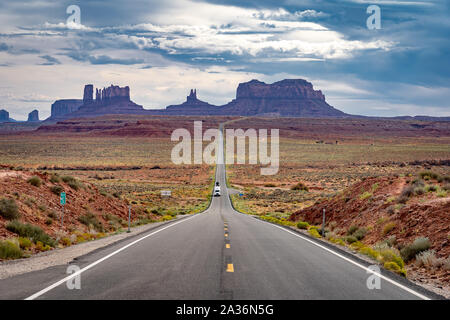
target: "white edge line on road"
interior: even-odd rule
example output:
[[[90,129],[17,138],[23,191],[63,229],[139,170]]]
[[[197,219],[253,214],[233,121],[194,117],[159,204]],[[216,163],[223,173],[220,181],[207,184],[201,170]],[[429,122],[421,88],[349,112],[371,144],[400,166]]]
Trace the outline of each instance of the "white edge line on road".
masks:
[[[196,214],[191,217],[178,222],[174,223],[155,231],[136,240],[130,243],[100,259],[94,262],[80,270],[47,287],[44,289],[32,295],[24,300],[33,300],[37,298],[55,288],[66,282],[71,279],[92,268],[102,262],[108,259],[122,251],[145,239],[162,231],[172,227],[176,225],[190,220],[198,216],[200,214]]]
[[[393,280],[388,277],[374,271],[356,262],[351,259],[344,256],[338,253],[333,250],[328,248],[297,233],[290,231],[285,228],[257,219],[257,220],[271,225],[293,235],[302,239],[329,252],[338,257],[366,271],[374,274],[385,280],[390,283],[410,293],[424,300],[431,300],[431,299]]]

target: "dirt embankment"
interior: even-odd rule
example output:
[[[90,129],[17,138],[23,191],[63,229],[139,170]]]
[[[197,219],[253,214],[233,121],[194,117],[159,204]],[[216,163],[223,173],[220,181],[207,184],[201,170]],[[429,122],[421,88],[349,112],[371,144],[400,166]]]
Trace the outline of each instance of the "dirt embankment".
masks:
[[[427,237],[430,241],[437,255],[444,258],[448,257],[450,253],[450,196],[437,197],[436,192],[425,192],[420,195],[415,195],[401,199],[405,189],[413,183],[414,177],[378,177],[376,178],[368,178],[352,186],[333,198],[292,214],[289,220],[294,221],[300,220],[319,225],[322,223],[322,211],[326,210],[327,225],[334,221],[338,228],[338,233],[345,235],[350,226],[364,227],[368,230],[363,242],[367,244],[372,245],[395,235],[398,248],[413,242],[417,237]]]
[[[93,214],[108,232],[108,221],[104,218],[109,214],[121,219],[127,220],[128,210],[124,201],[107,194],[101,194],[95,186],[87,183],[76,182],[77,184],[70,182],[66,183],[59,176],[59,179],[51,178],[50,174],[34,173],[30,172],[0,171],[0,199],[12,199],[17,206],[20,221],[38,226],[51,236],[55,238],[62,231],[68,234],[76,230],[81,231],[88,231],[88,227],[80,222],[79,218],[89,213]],[[17,237],[17,235],[7,230],[6,226],[9,221],[0,215],[0,239]],[[59,222],[61,211],[60,194],[63,190],[67,195],[67,202],[65,206],[64,225],[62,229]],[[33,176],[38,177],[41,181],[39,186],[32,185],[28,180]]]

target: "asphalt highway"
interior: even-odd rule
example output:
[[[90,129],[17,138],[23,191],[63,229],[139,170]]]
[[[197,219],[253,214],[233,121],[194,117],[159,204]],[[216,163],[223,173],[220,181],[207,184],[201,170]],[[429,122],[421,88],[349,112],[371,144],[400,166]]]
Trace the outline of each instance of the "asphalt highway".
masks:
[[[59,266],[14,277],[0,281],[0,299],[224,299],[352,299],[426,299],[429,295],[409,283],[384,272],[381,281],[381,289],[368,289],[367,279],[374,274],[367,271],[367,265],[296,232],[237,212],[232,207],[226,185],[224,164],[217,164],[216,179],[221,187],[221,197],[214,197],[208,210],[170,223],[81,257],[72,263],[81,269],[77,274],[67,275],[67,265]],[[80,289],[69,289],[67,283],[75,283],[74,278],[67,278],[75,275],[80,279]],[[222,149],[218,156],[222,157],[224,143],[220,142]]]

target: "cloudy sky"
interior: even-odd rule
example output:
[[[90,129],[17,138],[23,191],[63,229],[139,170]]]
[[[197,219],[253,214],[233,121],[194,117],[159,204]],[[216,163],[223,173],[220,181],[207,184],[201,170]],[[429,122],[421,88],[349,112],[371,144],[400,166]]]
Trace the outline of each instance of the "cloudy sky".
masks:
[[[88,0],[0,0],[0,109],[7,109],[13,119],[24,120],[29,112],[38,107],[42,119],[49,116],[51,103],[57,99],[81,97],[84,84],[91,83],[100,88],[112,84],[131,87],[132,99],[146,108],[159,108],[183,102],[190,88],[197,88],[200,99],[219,105],[234,99],[237,83],[257,79],[270,83],[286,78],[302,78],[311,81],[316,88],[323,91],[331,105],[348,113],[380,116],[417,115],[450,116],[450,6],[447,0],[371,0],[182,0],[160,1],[146,0],[110,1]],[[381,30],[369,30],[365,22],[370,15],[366,11],[370,4],[377,4],[381,9]],[[67,7],[77,4],[81,11],[79,23],[68,22]]]

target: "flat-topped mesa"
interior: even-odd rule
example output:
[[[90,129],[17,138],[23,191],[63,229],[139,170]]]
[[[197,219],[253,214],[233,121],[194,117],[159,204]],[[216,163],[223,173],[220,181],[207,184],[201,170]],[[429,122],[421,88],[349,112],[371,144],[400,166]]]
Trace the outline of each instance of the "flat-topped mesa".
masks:
[[[287,79],[271,84],[267,84],[258,80],[254,80],[244,83],[239,84],[236,95],[236,99],[221,107],[221,113],[228,115],[250,116],[261,115],[277,115],[287,117],[344,117],[348,115],[334,108],[327,103],[324,96],[321,91],[313,89],[313,85],[308,81],[301,79]]]
[[[51,115],[50,119],[55,120],[63,119],[66,115],[70,114],[78,110],[81,105],[83,104],[83,100],[79,99],[61,99],[63,100],[58,100],[53,103],[51,107]]]
[[[317,91],[313,89],[313,85],[308,81],[301,79],[287,79],[271,84],[267,84],[257,80],[253,80],[249,82],[239,84],[237,91],[236,99],[247,98],[281,99],[316,99],[325,101],[325,97],[320,90]]]

